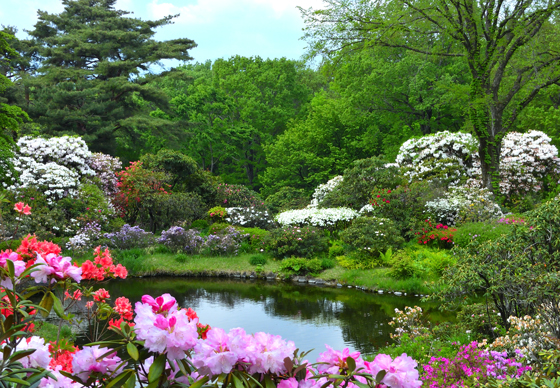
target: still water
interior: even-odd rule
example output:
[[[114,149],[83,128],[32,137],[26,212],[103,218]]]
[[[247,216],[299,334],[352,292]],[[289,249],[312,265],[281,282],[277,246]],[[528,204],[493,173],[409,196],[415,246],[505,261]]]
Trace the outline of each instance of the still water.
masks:
[[[127,296],[133,304],[146,294],[156,297],[164,293],[173,295],[182,307],[191,307],[197,312],[200,322],[227,330],[240,326],[250,333],[263,331],[279,335],[288,340],[292,340],[300,350],[313,350],[309,357],[314,360],[325,348],[326,343],[336,349],[350,348],[366,354],[374,352],[376,348],[391,343],[390,335],[392,328],[388,324],[394,315],[395,308],[402,309],[406,306],[421,306],[428,314],[431,322],[444,322],[454,317],[440,313],[435,303],[422,303],[418,297],[410,297],[374,294],[355,289],[319,287],[262,281],[256,281],[162,277],[110,281],[102,286],[109,291],[113,300],[120,296]]]

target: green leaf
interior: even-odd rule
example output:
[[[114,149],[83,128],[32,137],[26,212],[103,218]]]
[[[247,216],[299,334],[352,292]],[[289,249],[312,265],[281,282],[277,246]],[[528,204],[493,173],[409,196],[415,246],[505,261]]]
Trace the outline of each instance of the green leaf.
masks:
[[[135,388],[136,386],[136,375],[133,373],[130,377],[126,382],[124,385],[127,388]]]
[[[383,379],[387,373],[387,371],[383,370],[382,370],[378,372],[375,379],[377,384],[380,384]]]
[[[200,380],[197,381],[190,385],[190,388],[200,388],[210,379],[208,378],[210,377],[206,376]]]
[[[54,301],[52,297],[53,294],[50,292],[44,295],[39,305],[42,309],[43,310],[40,310],[41,314],[44,318],[48,317],[53,307]]]
[[[163,372],[165,367],[166,359],[166,355],[162,354],[155,359],[149,370],[148,379],[149,383],[155,382],[155,381],[159,379]]]
[[[67,318],[65,314],[64,313],[64,308],[59,298],[51,292],[50,293],[53,300],[53,306],[54,310],[58,317],[62,319],[67,320]]]
[[[31,385],[26,381],[22,380],[18,378],[5,377],[1,380],[14,383],[19,384],[26,386],[27,386]]]
[[[118,388],[122,386],[133,374],[134,372],[131,370],[126,370],[114,378],[109,383],[105,388]]]
[[[10,260],[6,260],[6,264],[8,267],[8,273],[10,278],[15,278],[15,268],[14,263]]]
[[[356,367],[356,363],[354,359],[353,358],[349,356],[348,358],[347,356],[346,362],[348,366],[350,372],[351,372],[355,371]]]
[[[135,360],[136,361],[138,361],[139,357],[139,353],[137,348],[136,347],[133,343],[129,342],[127,345],[127,351],[131,358]]]

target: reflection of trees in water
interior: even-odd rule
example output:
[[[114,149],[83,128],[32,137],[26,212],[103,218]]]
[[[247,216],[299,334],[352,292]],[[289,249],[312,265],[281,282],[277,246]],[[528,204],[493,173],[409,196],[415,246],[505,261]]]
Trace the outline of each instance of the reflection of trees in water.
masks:
[[[387,295],[378,295],[366,293],[353,289],[335,289],[251,281],[205,280],[178,278],[153,278],[149,279],[131,279],[124,281],[112,282],[103,286],[111,293],[113,299],[125,294],[133,303],[140,300],[142,295],[147,294],[155,296],[165,293],[171,293],[183,307],[191,307],[196,310],[202,300],[232,309],[249,301],[261,306],[267,315],[314,323],[318,325],[340,325],[344,341],[352,344],[363,353],[373,353],[377,347],[385,345],[390,339],[389,334],[392,330],[388,323],[390,321],[395,308],[403,309],[406,305],[412,306],[419,305],[433,309],[433,305],[420,304],[418,298],[406,298]]]

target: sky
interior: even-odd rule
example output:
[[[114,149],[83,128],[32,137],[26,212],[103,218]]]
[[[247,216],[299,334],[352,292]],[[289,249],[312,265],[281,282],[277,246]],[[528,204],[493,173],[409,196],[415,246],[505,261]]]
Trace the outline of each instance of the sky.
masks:
[[[228,58],[235,55],[248,56],[259,56],[263,58],[279,58],[300,59],[305,52],[306,43],[301,40],[304,24],[297,6],[319,8],[323,0],[117,0],[116,8],[133,12],[134,16],[146,20],[153,20],[169,15],[181,14],[175,20],[174,24],[158,28],[155,38],[159,40],[182,38],[193,39],[199,46],[189,52],[195,61],[203,62],[220,58]],[[0,25],[17,27],[19,31],[17,36],[22,38],[26,35],[23,30],[32,29],[37,20],[37,9],[52,13],[60,13],[63,9],[62,0],[0,0]]]

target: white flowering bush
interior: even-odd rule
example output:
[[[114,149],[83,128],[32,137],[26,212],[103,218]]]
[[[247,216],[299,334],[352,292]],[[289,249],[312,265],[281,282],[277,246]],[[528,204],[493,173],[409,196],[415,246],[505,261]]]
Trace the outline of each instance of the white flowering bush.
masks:
[[[468,178],[479,175],[480,163],[476,162],[478,158],[478,142],[471,134],[463,133],[453,133],[445,131],[418,138],[409,139],[402,145],[395,161],[403,169],[405,177],[412,181],[417,180],[440,179],[452,185],[457,185]]]
[[[101,236],[101,229],[100,225],[96,222],[90,222],[80,229],[76,235],[70,238],[66,246],[67,249],[79,252],[84,251],[88,249],[93,248],[95,243],[98,241]]]
[[[267,210],[253,206],[251,207],[231,207],[225,209],[227,214],[225,221],[231,224],[246,227],[256,227],[264,229],[267,229],[273,226],[274,220]]]
[[[18,150],[12,160],[15,172],[20,176],[9,185],[4,181],[4,187],[14,191],[31,187],[36,188],[44,194],[49,204],[67,196],[74,197],[78,194],[79,183],[82,177],[91,177],[96,174],[88,165],[91,154],[82,138],[64,136],[50,139],[23,137],[17,141]]]
[[[427,202],[425,206],[427,212],[438,222],[449,226],[453,226],[462,222],[477,222],[502,217],[503,214],[500,208],[493,200],[493,195],[488,189],[476,187],[467,184],[459,187],[453,187],[440,198]]]
[[[324,184],[319,185],[315,190],[312,196],[311,204],[307,207],[312,208],[317,207],[329,192],[330,192],[336,187],[343,181],[343,176],[336,176]]]
[[[405,176],[412,180],[440,179],[446,182],[451,186],[458,186],[470,179],[480,179],[481,175],[480,162],[478,151],[478,142],[472,135],[463,133],[452,133],[446,131],[414,139],[410,139],[402,145],[396,160],[397,164],[403,168]],[[532,130],[523,134],[515,132],[508,133],[502,141],[500,171],[500,193],[508,197],[541,191],[546,177],[552,177],[556,179],[560,176],[560,160],[557,148],[550,143],[552,139],[540,131]]]
[[[351,221],[360,215],[359,212],[349,208],[342,207],[338,208],[310,208],[286,211],[281,213],[276,216],[276,221],[283,226],[311,226],[329,229],[337,229]]]

